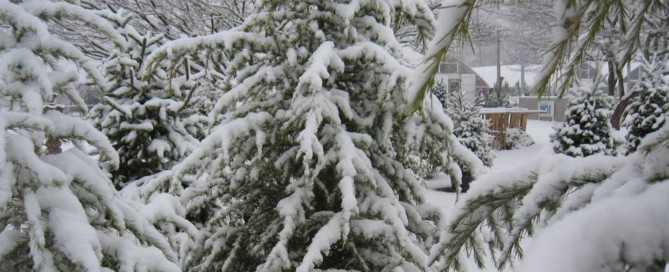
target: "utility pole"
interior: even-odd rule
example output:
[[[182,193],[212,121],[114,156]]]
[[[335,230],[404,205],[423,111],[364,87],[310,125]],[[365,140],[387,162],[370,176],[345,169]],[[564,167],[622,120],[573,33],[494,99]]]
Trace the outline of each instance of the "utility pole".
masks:
[[[502,104],[501,101],[501,90],[502,86],[501,79],[501,67],[500,46],[500,31],[499,26],[497,26],[496,35],[496,61],[497,65],[496,69],[497,74],[496,77],[495,90],[497,97],[497,103],[498,105]],[[498,1],[497,4],[497,9],[499,12],[500,5],[500,1]]]
[[[631,78],[631,62],[626,65],[627,72],[626,87],[626,93],[632,92],[631,91],[632,87]],[[622,92],[618,95],[622,98],[624,95],[624,93]]]
[[[519,57],[520,63],[520,85],[519,83],[520,91],[519,96],[524,96],[526,92],[525,75],[525,67],[526,69],[525,60],[525,56],[521,56]],[[521,35],[518,35],[520,31],[521,30],[516,30],[517,35],[518,37]]]
[[[521,72],[520,77],[521,75],[520,89],[522,93],[521,95],[522,97],[525,93],[525,87],[526,89],[525,82],[525,67],[524,60],[521,60],[521,67],[520,65]]]

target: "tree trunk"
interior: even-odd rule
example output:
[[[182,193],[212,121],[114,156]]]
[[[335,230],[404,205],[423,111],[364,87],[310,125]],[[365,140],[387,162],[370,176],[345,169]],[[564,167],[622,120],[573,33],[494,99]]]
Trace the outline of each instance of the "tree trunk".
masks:
[[[625,95],[625,84],[623,76],[622,69],[618,68],[617,64],[616,66],[616,70],[615,70],[617,75],[618,85],[619,97],[622,99]],[[631,63],[627,65],[631,67]],[[630,77],[630,76],[629,72],[627,76]],[[630,90],[630,88],[627,89]]]
[[[635,98],[641,94],[642,93],[638,91],[636,92],[631,92],[630,95],[626,96],[622,98],[621,99],[616,106],[610,119],[611,126],[615,129],[620,129],[620,124],[624,113],[627,107],[632,103]]]
[[[615,95],[615,91],[617,83],[616,78],[616,74],[617,68],[613,60],[609,58],[607,62],[608,66],[608,95],[613,96]]]

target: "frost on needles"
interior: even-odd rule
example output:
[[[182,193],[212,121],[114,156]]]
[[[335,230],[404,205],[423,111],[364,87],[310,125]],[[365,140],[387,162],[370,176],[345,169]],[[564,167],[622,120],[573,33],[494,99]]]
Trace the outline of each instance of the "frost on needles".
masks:
[[[76,67],[82,70],[100,88],[104,88],[105,83],[94,62],[83,54],[79,48],[51,34],[47,20],[65,17],[85,23],[110,40],[115,46],[124,47],[125,43],[109,22],[102,18],[116,16],[110,12],[88,10],[68,2],[0,0],[0,102],[3,106],[0,112],[0,232],[0,271],[97,271],[104,270],[131,271],[140,268],[153,271],[178,271],[177,256],[165,238],[140,213],[135,204],[122,199],[103,170],[77,143],[85,142],[97,149],[105,166],[112,170],[119,166],[119,156],[105,136],[83,120],[45,107],[56,96],[66,97],[80,112],[87,112],[86,104],[73,87],[79,79]],[[74,147],[65,151],[59,150],[59,142],[74,142]]]
[[[225,92],[218,100],[211,118],[215,125],[200,147],[175,169],[174,185],[185,185],[181,197],[192,220],[202,228],[201,248],[188,253],[184,268],[191,271],[267,271],[337,269],[377,271],[398,269],[421,271],[429,270],[428,249],[438,240],[439,210],[424,203],[424,186],[417,173],[425,170],[410,166],[411,158],[418,156],[426,160],[420,167],[448,173],[458,182],[462,173],[453,158],[457,156],[477,170],[483,166],[476,156],[459,144],[452,133],[452,123],[435,99],[425,99],[423,110],[406,118],[404,114],[408,98],[406,93],[411,72],[397,61],[401,56],[401,47],[393,34],[398,21],[416,24],[418,32],[429,35],[434,17],[422,1],[263,1],[243,25],[230,31],[169,42],[148,57],[147,70],[165,58],[173,63],[193,52],[205,49],[218,49],[233,57],[226,72],[229,77],[223,84]]]

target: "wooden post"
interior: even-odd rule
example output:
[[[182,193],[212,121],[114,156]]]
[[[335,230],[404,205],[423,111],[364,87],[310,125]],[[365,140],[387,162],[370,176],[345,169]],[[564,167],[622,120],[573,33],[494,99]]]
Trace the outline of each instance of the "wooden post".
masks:
[[[500,130],[500,147],[503,149],[507,148],[506,147],[506,131],[509,125],[510,117],[511,117],[509,113],[503,113],[501,115],[503,119],[501,124],[502,126]]]
[[[509,127],[512,128],[518,128],[520,127],[520,123],[519,116],[517,113],[510,113],[510,122]]]

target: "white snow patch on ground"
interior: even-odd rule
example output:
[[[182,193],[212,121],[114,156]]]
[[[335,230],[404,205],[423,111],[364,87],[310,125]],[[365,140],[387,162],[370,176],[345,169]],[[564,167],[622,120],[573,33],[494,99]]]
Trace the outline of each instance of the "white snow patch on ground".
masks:
[[[491,170],[496,170],[511,167],[515,167],[533,160],[538,156],[541,156],[549,153],[552,148],[550,141],[549,136],[554,131],[553,126],[559,124],[556,122],[552,122],[532,120],[528,120],[526,132],[533,138],[535,144],[525,148],[514,150],[494,150],[495,159]]]
[[[537,145],[550,144],[549,135],[554,132],[553,126],[561,124],[558,122],[552,122],[533,120],[528,120],[526,132],[532,137]]]

